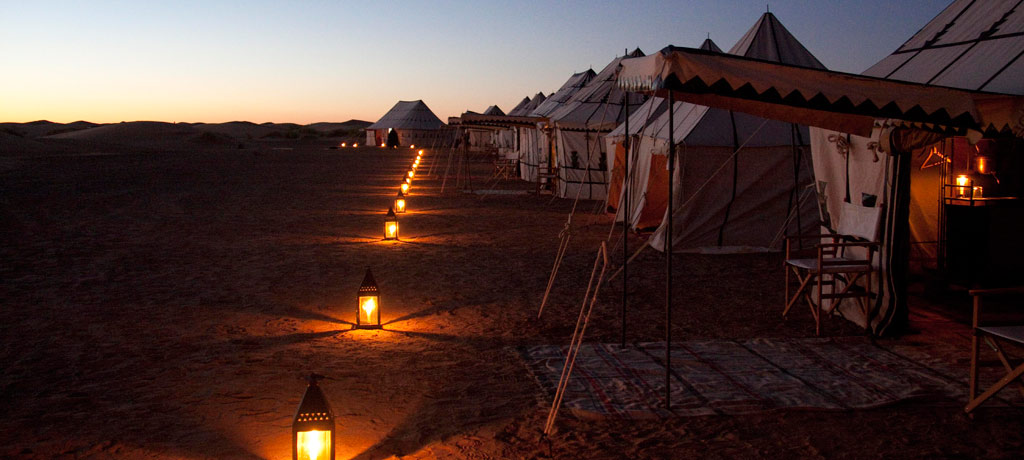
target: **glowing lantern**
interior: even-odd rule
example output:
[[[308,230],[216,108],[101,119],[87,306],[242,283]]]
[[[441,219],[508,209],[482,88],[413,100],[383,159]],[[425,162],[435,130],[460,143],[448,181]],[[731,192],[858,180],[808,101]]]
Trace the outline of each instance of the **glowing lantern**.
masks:
[[[992,171],[990,158],[986,156],[976,156],[975,159],[975,169],[978,173],[983,174],[991,174],[995,172]]]
[[[422,149],[418,151],[418,156],[423,154],[423,150]]]
[[[335,425],[332,410],[317,382],[322,376],[315,374],[310,374],[308,386],[293,420],[293,460],[334,460],[334,435]]]
[[[411,179],[410,177],[406,177],[405,181],[407,184],[411,184]]]
[[[415,177],[414,171],[412,171],[410,170],[407,174],[409,179],[411,179]]]
[[[406,194],[408,194],[410,186],[410,184],[408,183],[402,183],[401,186],[401,191]]]
[[[381,327],[380,316],[380,301],[379,290],[371,271],[368,266],[366,273],[358,291],[358,302],[355,329],[376,329]]]
[[[358,147],[358,143],[353,143],[353,148],[354,148]]]
[[[400,191],[399,191],[396,198],[395,203],[394,209],[396,213],[405,213],[406,209],[406,202],[404,194]]]
[[[383,148],[387,145],[385,143],[381,143],[380,147]]]
[[[389,210],[386,216],[385,221],[384,230],[385,240],[398,240],[398,222],[393,207],[389,207]]]
[[[410,149],[415,149],[415,145],[413,143],[411,146],[410,144]]]
[[[958,175],[956,178],[956,184],[958,187],[957,189],[958,197],[965,197],[967,192],[966,186],[968,185],[969,181],[967,175]]]
[[[340,146],[343,148],[347,146],[345,142],[342,142]]]

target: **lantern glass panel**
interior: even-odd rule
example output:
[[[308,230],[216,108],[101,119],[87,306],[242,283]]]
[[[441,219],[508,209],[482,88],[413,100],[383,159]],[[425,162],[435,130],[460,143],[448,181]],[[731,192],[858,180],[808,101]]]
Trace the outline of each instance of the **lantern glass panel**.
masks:
[[[330,458],[331,446],[331,436],[329,431],[312,430],[310,431],[301,431],[296,433],[296,458],[299,460],[326,460]]]
[[[379,297],[376,295],[360,295],[358,299],[360,308],[359,308],[357,324],[360,325],[375,325],[379,324]]]
[[[397,198],[395,204],[395,209],[396,213],[404,213],[406,210],[406,202],[404,198]]]
[[[390,221],[385,223],[385,239],[391,240],[398,238],[398,225],[397,221]]]
[[[409,190],[409,184],[407,183],[403,183],[401,186],[401,188],[402,192],[407,194]]]

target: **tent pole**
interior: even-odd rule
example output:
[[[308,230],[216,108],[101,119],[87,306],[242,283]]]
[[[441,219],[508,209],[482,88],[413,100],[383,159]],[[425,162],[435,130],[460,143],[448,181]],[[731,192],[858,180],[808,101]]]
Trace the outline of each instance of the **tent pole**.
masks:
[[[668,209],[666,243],[666,275],[665,332],[665,366],[666,370],[665,379],[665,408],[671,410],[671,394],[670,389],[671,367],[671,317],[672,295],[672,279],[673,231],[673,188],[675,163],[674,114],[674,94],[670,90],[668,103],[669,119],[669,156],[668,160],[669,172],[667,209]]]
[[[626,345],[626,315],[628,296],[626,269],[628,265],[628,259],[629,255],[628,250],[628,208],[630,189],[627,184],[631,183],[629,176],[630,145],[629,112],[629,99],[628,94],[625,100],[625,159],[624,174],[623,178],[625,191],[624,195],[625,205],[618,203],[623,211],[623,223],[622,227],[623,237],[623,286],[621,312],[621,342],[623,349]]]

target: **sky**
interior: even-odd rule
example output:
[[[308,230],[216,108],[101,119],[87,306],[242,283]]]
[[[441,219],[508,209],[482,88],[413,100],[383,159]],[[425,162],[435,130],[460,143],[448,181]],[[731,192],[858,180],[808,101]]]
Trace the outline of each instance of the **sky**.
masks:
[[[556,91],[573,73],[592,68],[598,72],[613,58],[637,47],[650,54],[668,45],[697,47],[707,36],[728,51],[767,9],[829,69],[859,73],[896,49],[949,4],[951,0],[778,0],[771,2],[742,0],[666,1],[371,1],[201,1],[193,2],[0,0],[0,122],[24,122],[45,119],[57,122],[85,120],[99,123],[144,120],[211,123],[233,121],[309,123],[355,119],[376,121],[399,100],[423,100],[443,120],[468,110],[481,111],[494,103],[507,112],[525,96]]]

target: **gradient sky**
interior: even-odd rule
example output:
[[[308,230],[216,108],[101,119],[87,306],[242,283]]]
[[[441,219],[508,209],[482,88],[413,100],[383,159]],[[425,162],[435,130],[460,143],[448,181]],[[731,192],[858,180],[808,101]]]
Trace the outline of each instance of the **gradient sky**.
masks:
[[[639,47],[648,54],[670,44],[695,47],[708,35],[726,51],[751,27],[765,10],[767,2],[731,0],[679,1],[390,1],[368,2],[318,1],[288,2],[258,1],[184,2],[0,0],[0,121],[24,122],[32,120],[114,122],[140,120],[222,122],[236,120],[306,123],[355,119],[375,121],[398,100],[423,99],[443,121],[466,110],[481,111],[493,103],[508,111],[526,95],[556,90],[572,73],[592,68],[597,72],[627,48]],[[769,3],[772,13],[829,69],[859,73],[897,48],[949,4],[950,0],[777,0]]]

